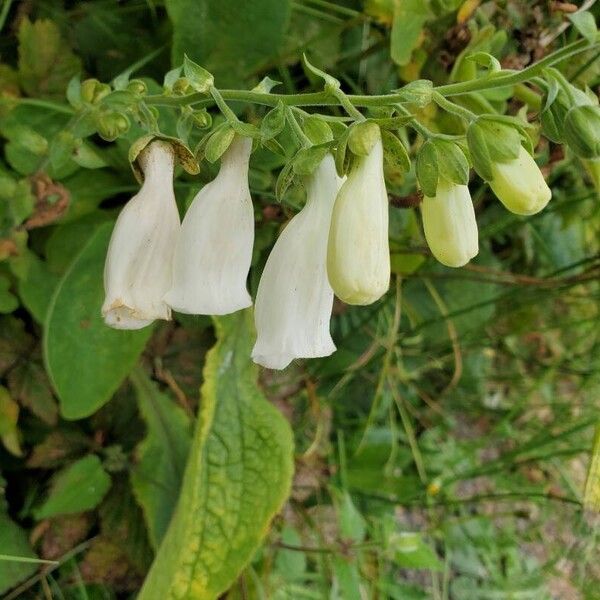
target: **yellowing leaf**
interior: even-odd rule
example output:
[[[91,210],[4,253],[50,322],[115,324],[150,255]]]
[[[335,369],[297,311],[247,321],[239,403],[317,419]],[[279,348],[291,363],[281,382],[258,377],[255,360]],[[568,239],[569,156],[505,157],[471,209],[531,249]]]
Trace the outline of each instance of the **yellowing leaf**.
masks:
[[[19,433],[17,428],[17,424],[19,413],[19,406],[11,397],[7,389],[0,385],[0,439],[7,450],[12,454],[16,456],[21,456],[22,452],[19,439]]]
[[[600,513],[600,425],[598,425],[596,431],[590,464],[587,477],[583,501],[584,509]]]
[[[57,26],[52,21],[44,19],[32,23],[27,19],[23,19],[18,32],[19,46],[19,61],[18,66],[21,86],[27,94],[38,96],[53,96],[62,97],[72,76],[81,71],[81,62],[72,52],[68,45],[61,37]]]
[[[198,421],[177,507],[138,600],[171,600],[183,598],[191,600],[213,600],[228,589],[251,558],[267,532],[271,520],[288,497],[291,483],[293,443],[291,430],[286,420],[264,397],[257,386],[257,369],[249,357],[254,340],[251,311],[242,311],[216,320],[218,342],[207,356]]]

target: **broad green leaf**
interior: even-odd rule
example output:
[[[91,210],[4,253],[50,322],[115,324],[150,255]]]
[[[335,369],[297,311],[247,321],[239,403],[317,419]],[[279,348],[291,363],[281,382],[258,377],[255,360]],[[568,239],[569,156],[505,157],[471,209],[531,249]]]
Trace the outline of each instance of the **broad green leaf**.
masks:
[[[250,354],[254,339],[251,311],[242,311],[233,315],[215,320],[217,331],[217,343],[207,356],[199,416],[178,504],[168,530],[139,596],[138,600],[187,598],[197,600],[213,600],[230,587],[239,573],[250,560],[267,532],[271,520],[288,497],[292,474],[293,437],[289,425],[282,416],[264,397],[257,386],[257,368],[251,361]]]
[[[73,53],[65,41],[61,39],[60,33],[56,24],[49,20],[39,20],[32,23],[26,18],[21,21],[18,34],[19,42],[19,73],[21,86],[29,95],[40,96],[53,96],[62,97],[71,78],[81,70],[81,61]]]
[[[101,307],[103,300],[103,271],[106,252],[112,229],[112,223],[105,223],[98,228],[74,260],[60,282],[51,301],[45,321],[43,345],[47,371],[60,401],[61,414],[68,419],[83,418],[93,413],[109,400],[135,364],[152,331],[150,327],[135,331],[118,331],[105,326],[101,316]]]
[[[0,548],[3,554],[28,559],[35,559],[35,555],[32,550],[29,544],[26,532],[11,520],[6,513],[3,498],[0,502]],[[3,558],[0,561],[0,594],[3,594],[36,572],[38,566],[34,563],[10,560]],[[3,482],[0,478],[0,487]]]
[[[110,488],[111,480],[103,468],[99,458],[95,455],[89,455],[71,464],[57,474],[52,483],[48,497],[42,505],[34,511],[35,518],[39,520],[59,515],[72,514],[91,510],[98,506]]]
[[[136,368],[130,376],[136,392],[140,411],[146,423],[147,436],[137,449],[138,462],[131,472],[131,483],[138,502],[143,509],[152,546],[157,549],[166,531],[178,498],[191,440],[191,423],[185,412],[167,396],[161,393],[141,368]]]
[[[595,19],[591,12],[587,11],[579,11],[569,15],[568,17],[579,32],[591,45],[596,41],[597,35],[597,27]]]
[[[291,0],[230,0],[226,2],[219,0],[166,0],[165,4],[173,26],[173,43],[172,58],[174,66],[182,63],[184,54],[214,75],[217,87],[233,87],[241,85],[265,61],[276,56],[283,39],[283,35],[288,23],[291,9]]]
[[[419,45],[419,40],[422,33],[423,27],[430,15],[427,5],[423,0],[395,0],[395,5],[391,36],[391,56],[393,61],[399,65],[406,65],[410,61],[413,50]]]
[[[437,152],[434,143],[429,141],[422,146],[417,155],[416,168],[416,173],[418,182],[425,195],[429,197],[435,197],[439,175],[439,168]]]

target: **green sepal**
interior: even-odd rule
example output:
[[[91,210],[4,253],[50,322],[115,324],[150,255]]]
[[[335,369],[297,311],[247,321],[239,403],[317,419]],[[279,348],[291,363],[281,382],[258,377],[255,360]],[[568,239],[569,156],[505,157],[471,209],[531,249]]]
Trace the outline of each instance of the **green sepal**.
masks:
[[[303,148],[298,151],[292,160],[292,165],[294,173],[301,176],[310,175],[317,167],[328,153],[331,146],[331,142],[323,144],[315,145],[307,148]]]
[[[209,137],[204,150],[204,156],[209,162],[214,163],[224,154],[231,144],[234,138],[236,133],[232,127],[228,123],[214,129],[216,130]]]
[[[272,139],[281,133],[285,127],[286,117],[286,107],[280,100],[277,105],[270,111],[266,114],[262,121],[260,126],[261,138],[263,142]]]
[[[437,159],[439,176],[449,181],[458,185],[467,185],[469,178],[469,163],[462,149],[455,143],[451,141],[442,139],[434,139],[432,142],[437,153]]]
[[[349,169],[350,155],[347,151],[348,147],[348,139],[350,132],[350,128],[347,128],[337,139],[334,156],[336,171],[339,177],[345,176]]]
[[[382,141],[384,152],[384,160],[389,166],[394,171],[398,170],[405,173],[409,171],[411,165],[408,153],[404,145],[399,138],[390,131],[382,130],[381,133]]]
[[[400,102],[405,103],[413,104],[419,107],[423,107],[432,102],[433,84],[430,80],[416,80],[411,82],[410,82],[403,87],[393,91],[401,97]]]
[[[431,140],[424,143],[417,155],[416,166],[416,176],[420,187],[425,195],[429,197],[435,197],[437,189],[439,174],[438,156],[435,146]]]
[[[285,193],[291,184],[295,176],[293,168],[293,163],[290,161],[284,165],[278,176],[275,187],[275,194],[277,201],[281,203],[285,194]]]
[[[333,141],[333,133],[329,124],[322,118],[316,115],[307,116],[303,121],[302,126],[303,131],[313,144],[317,145],[329,143],[329,142]]]
[[[573,107],[567,114],[564,123],[564,138],[570,148],[579,158],[586,159],[594,159],[600,157],[600,107],[596,106],[588,105]]]
[[[266,75],[252,90],[254,92],[262,93],[266,94],[270,93],[273,88],[277,86],[282,84],[282,82],[273,79]]]
[[[201,171],[199,165],[192,151],[180,140],[173,137],[157,133],[159,134],[148,134],[135,141],[130,147],[128,155],[129,161],[134,175],[139,183],[143,183],[143,172],[138,164],[137,160],[142,150],[148,146],[153,140],[161,140],[170,143],[175,154],[175,158],[186,172],[192,175],[198,174]]]
[[[352,153],[358,156],[367,156],[371,151],[375,145],[381,138],[381,134],[379,126],[373,122],[369,120],[353,124],[349,129],[348,146]]]

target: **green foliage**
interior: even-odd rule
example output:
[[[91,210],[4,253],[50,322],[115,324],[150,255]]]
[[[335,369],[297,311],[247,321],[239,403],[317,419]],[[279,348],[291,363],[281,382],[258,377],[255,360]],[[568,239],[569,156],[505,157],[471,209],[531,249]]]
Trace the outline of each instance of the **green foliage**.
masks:
[[[218,87],[234,87],[241,84],[271,57],[275,56],[283,41],[283,35],[289,21],[291,4],[290,0],[234,0],[224,3],[219,0],[166,0],[166,6],[174,28],[172,59],[174,65],[180,64],[185,54],[214,74]]]
[[[158,597],[165,598],[187,597],[199,599],[215,599],[230,586],[239,570],[249,562],[265,534],[268,524],[284,503],[289,493],[292,473],[292,434],[288,424],[273,406],[268,403],[257,388],[257,369],[249,357],[252,342],[251,311],[244,311],[216,321],[218,342],[208,356],[205,364],[200,413],[176,510],[141,592],[140,599]]]
[[[44,336],[44,357],[49,375],[60,400],[61,415],[69,419],[82,418],[93,413],[110,399],[136,362],[148,339],[152,329],[137,331],[115,331],[106,327],[101,317],[101,307],[103,300],[102,274],[106,252],[113,224],[104,224],[98,228],[73,261],[56,288],[45,319]]]

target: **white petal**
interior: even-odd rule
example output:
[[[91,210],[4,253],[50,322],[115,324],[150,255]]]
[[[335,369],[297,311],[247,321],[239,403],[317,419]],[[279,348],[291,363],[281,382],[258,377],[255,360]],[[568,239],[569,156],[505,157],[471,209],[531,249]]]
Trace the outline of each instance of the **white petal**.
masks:
[[[223,156],[220,171],[214,180],[202,188],[193,201],[184,218],[173,262],[173,286],[164,299],[174,310],[185,313],[220,315],[231,313],[251,305],[251,299],[246,288],[246,281],[251,262],[254,237],[254,214],[248,183],[248,166],[252,143],[251,139],[237,136]]]
[[[473,205],[468,187],[464,185],[457,185],[440,179],[435,198],[424,196],[421,208],[424,230],[428,245],[436,259],[446,266],[459,267],[468,263],[478,252],[478,229]]]
[[[144,150],[140,159],[145,178],[141,189],[126,205],[117,219],[109,245],[104,271],[105,299],[102,310],[105,321],[109,326],[121,329],[138,329],[147,325],[156,319],[170,319],[170,309],[162,298],[171,285],[173,251],[179,231],[180,223],[172,185],[173,169],[173,152],[170,145],[163,142],[154,141]]]
[[[339,192],[334,206],[328,244],[328,274],[330,283],[336,295],[346,303],[364,305],[372,303],[385,294],[389,287],[390,275],[390,263],[388,233],[388,200],[383,171],[383,149],[381,141],[377,141],[368,156],[359,158]]]
[[[507,162],[491,164],[493,176],[490,186],[496,195],[510,212],[521,215],[531,215],[540,212],[548,203],[551,198],[551,191],[534,159],[522,146],[519,155],[516,159]]]
[[[255,362],[272,369],[284,369],[294,358],[310,358],[328,356],[336,350],[330,335],[329,326],[333,301],[333,292],[328,282],[326,264],[327,242],[333,205],[341,182],[337,176],[333,158],[328,154],[307,181],[307,201],[305,206],[288,224],[280,235],[269,256],[260,280],[255,306],[255,320],[258,337],[252,353]]]

